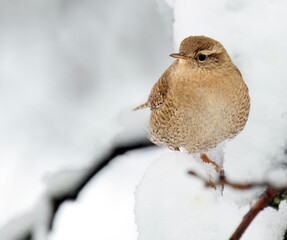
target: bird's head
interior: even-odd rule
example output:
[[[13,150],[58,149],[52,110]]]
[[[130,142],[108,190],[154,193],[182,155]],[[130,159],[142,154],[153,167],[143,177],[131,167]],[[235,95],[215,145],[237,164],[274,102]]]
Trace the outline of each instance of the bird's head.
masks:
[[[231,63],[231,59],[222,44],[215,40],[204,36],[190,36],[182,41],[180,46],[179,53],[174,53],[170,55],[170,56],[183,61],[192,65],[192,67],[207,70],[211,70],[215,68],[223,67],[227,64]]]

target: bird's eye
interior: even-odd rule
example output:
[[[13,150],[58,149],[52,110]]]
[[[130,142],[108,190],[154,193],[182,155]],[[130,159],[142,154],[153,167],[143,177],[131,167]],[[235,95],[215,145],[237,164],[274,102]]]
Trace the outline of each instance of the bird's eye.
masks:
[[[206,55],[205,54],[201,54],[198,56],[198,60],[201,62],[205,61],[206,59]]]

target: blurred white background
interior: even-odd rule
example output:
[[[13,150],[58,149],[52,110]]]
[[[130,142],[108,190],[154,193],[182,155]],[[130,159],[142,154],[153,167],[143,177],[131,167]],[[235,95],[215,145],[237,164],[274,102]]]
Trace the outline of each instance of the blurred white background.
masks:
[[[0,239],[14,239],[14,235],[23,228],[28,228],[33,221],[31,216],[37,215],[42,207],[38,206],[46,194],[47,180],[56,172],[68,169],[84,167],[101,154],[125,125],[129,127],[134,126],[124,137],[126,141],[146,136],[141,123],[131,114],[131,109],[147,98],[150,88],[172,60],[167,55],[173,52],[172,33],[172,11],[164,1],[100,0],[95,1],[89,0],[1,0],[0,5],[0,105],[1,112],[0,130]],[[20,218],[24,217],[25,226],[17,226],[14,220]]]

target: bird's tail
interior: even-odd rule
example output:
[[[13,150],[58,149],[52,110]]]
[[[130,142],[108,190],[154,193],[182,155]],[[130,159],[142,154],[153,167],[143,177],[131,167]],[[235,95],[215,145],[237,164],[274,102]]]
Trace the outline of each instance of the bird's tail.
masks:
[[[145,103],[133,109],[132,111],[136,111],[140,109],[145,108],[149,106],[148,102]]]

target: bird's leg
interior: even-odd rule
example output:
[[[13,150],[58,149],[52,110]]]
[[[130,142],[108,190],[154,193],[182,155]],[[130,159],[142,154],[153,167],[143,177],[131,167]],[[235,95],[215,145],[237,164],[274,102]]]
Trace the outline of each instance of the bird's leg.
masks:
[[[210,164],[212,164],[215,168],[216,172],[218,172],[222,178],[223,175],[224,177],[224,171],[218,164],[211,160],[210,160],[206,154],[201,153],[200,155],[200,159],[201,158],[203,162]]]

